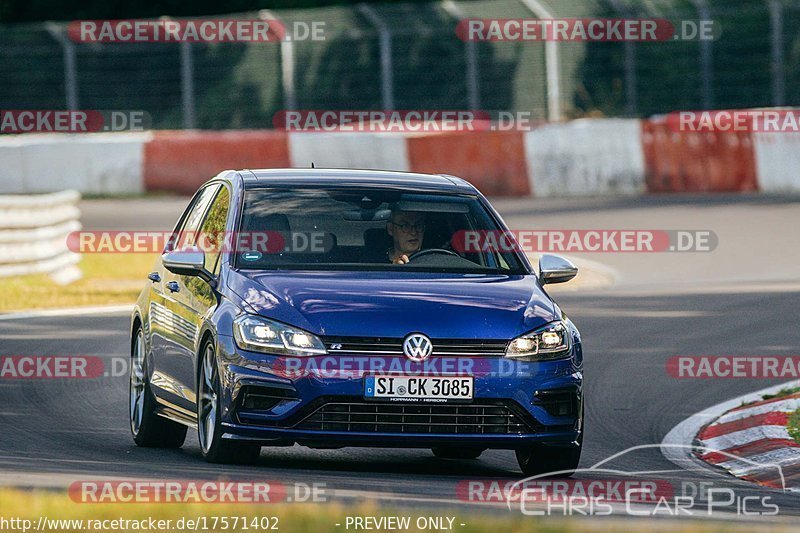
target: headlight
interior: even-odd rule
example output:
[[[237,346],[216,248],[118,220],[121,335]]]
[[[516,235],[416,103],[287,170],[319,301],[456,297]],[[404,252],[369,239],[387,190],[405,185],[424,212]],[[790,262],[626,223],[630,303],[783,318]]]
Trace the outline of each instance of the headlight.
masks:
[[[311,333],[269,320],[251,315],[243,315],[234,320],[234,335],[237,345],[243,349],[279,355],[308,356],[327,353],[324,345],[320,339]]]
[[[513,358],[529,358],[533,360],[554,359],[567,355],[571,348],[571,340],[569,330],[563,322],[557,321],[546,325],[538,329],[512,340],[506,351],[506,357]]]

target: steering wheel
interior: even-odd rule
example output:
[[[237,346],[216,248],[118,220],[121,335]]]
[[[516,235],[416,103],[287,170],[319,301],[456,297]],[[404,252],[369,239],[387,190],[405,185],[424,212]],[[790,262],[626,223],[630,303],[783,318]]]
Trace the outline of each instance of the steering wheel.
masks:
[[[417,258],[432,254],[443,254],[455,256],[460,257],[458,254],[450,250],[445,249],[441,248],[429,248],[431,249],[420,250],[412,254],[409,258],[409,263]]]

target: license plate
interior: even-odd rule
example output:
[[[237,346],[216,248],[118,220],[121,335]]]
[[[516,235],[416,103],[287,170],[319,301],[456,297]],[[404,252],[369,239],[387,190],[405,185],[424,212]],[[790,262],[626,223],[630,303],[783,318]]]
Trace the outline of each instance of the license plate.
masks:
[[[411,376],[365,376],[365,398],[369,399],[408,402],[426,401],[431,402],[464,401],[473,400],[474,377],[433,377]]]

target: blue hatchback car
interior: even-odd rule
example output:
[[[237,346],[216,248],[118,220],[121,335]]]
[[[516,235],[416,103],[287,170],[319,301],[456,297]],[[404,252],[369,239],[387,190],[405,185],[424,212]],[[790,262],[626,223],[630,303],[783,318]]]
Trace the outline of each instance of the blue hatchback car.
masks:
[[[542,288],[545,284],[569,281],[578,271],[572,263],[558,256],[542,255],[537,275],[488,201],[469,183],[453,176],[380,171],[309,169],[225,171],[199,189],[181,217],[134,308],[131,325],[130,429],[139,446],[181,447],[189,427],[197,429],[202,453],[209,462],[255,462],[263,446],[303,445],[318,448],[357,446],[427,448],[442,459],[475,459],[486,449],[514,450],[524,475],[576,469],[583,441],[582,346],[578,330]]]

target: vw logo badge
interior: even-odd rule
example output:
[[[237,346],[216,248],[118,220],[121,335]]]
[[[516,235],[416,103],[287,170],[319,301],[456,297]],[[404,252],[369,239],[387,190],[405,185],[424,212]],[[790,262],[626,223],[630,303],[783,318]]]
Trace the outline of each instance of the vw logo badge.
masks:
[[[419,333],[415,333],[407,336],[403,344],[403,351],[407,358],[414,361],[419,362],[426,360],[431,355],[433,348],[431,340],[425,335]]]

